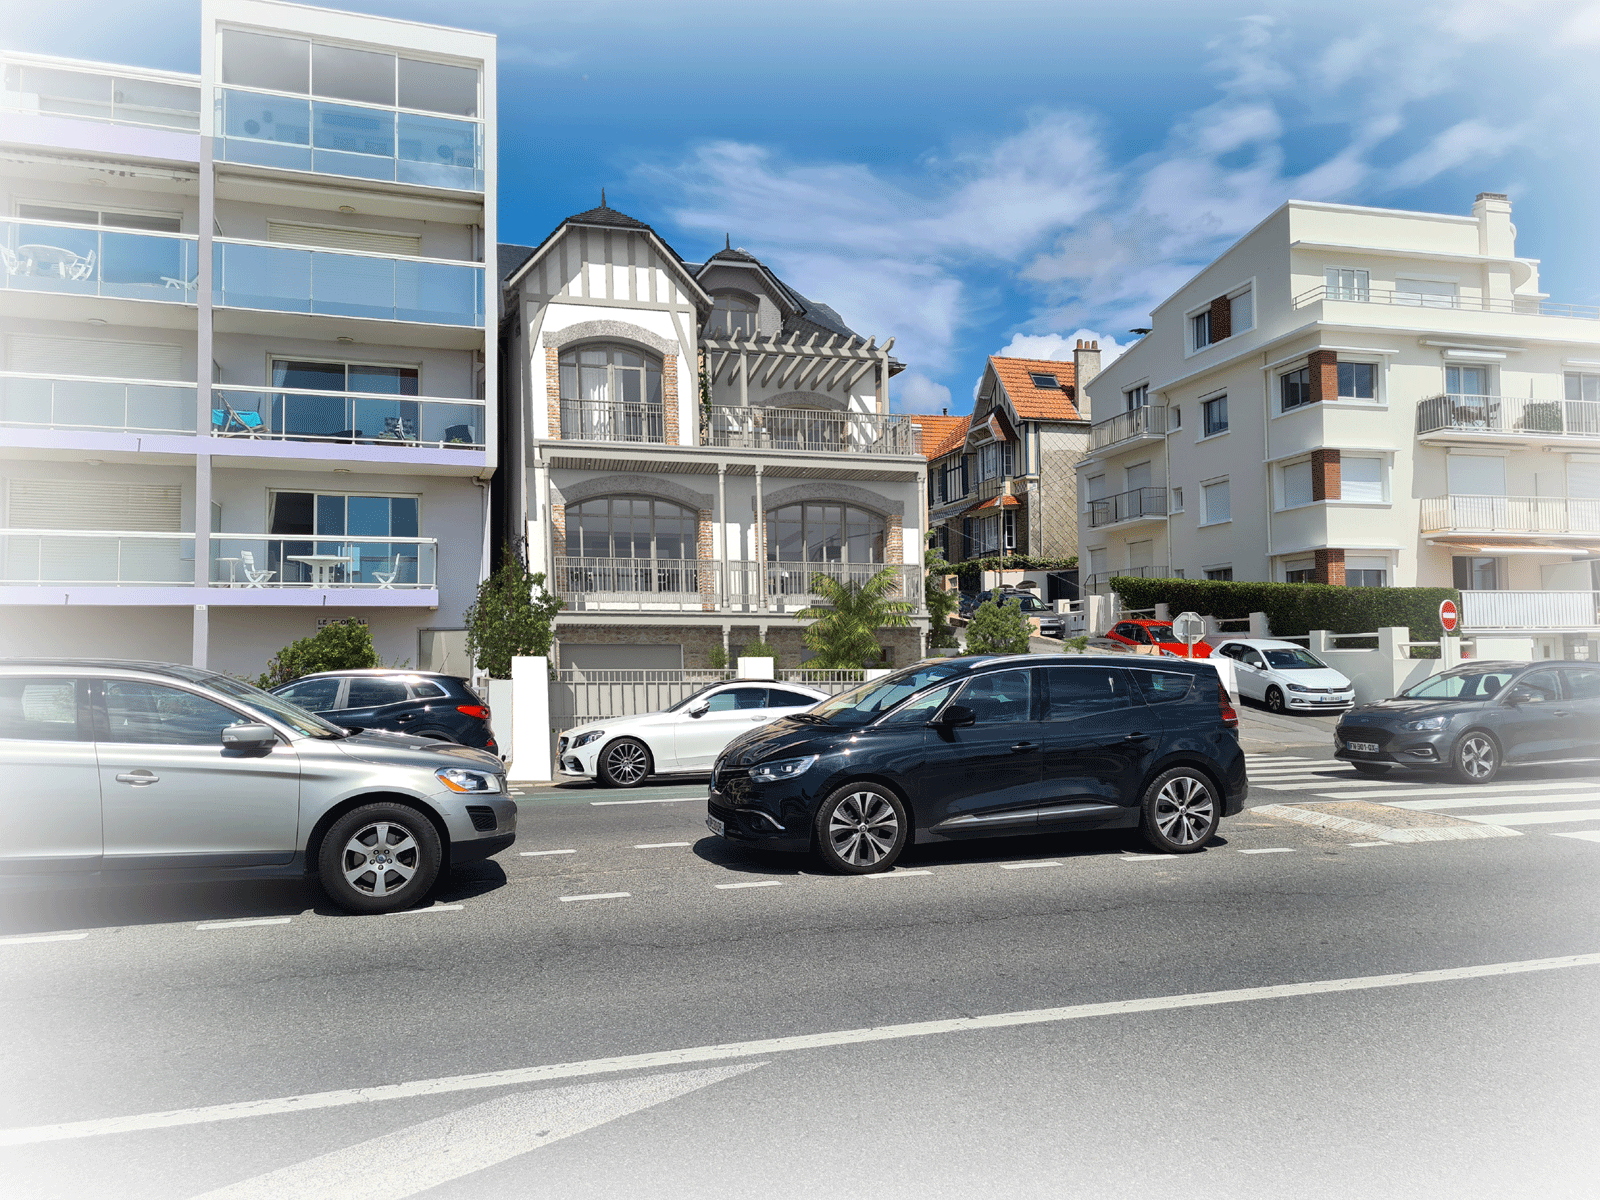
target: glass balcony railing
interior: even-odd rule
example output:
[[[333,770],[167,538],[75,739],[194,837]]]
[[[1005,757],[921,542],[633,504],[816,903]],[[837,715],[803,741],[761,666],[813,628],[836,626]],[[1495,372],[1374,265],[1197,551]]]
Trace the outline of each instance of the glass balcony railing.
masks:
[[[0,218],[0,284],[5,290],[83,295],[175,303],[195,303],[198,254],[196,237],[189,235],[125,231],[110,227]]]
[[[58,585],[123,586],[192,585],[195,579],[193,533],[158,533],[9,529],[0,530],[0,585]]]
[[[361,588],[374,590],[429,589],[436,587],[437,540],[429,538],[366,537],[294,535],[256,535],[218,532],[210,535],[212,587],[265,588]]]
[[[486,407],[484,401],[356,393],[323,392],[303,389],[214,387],[211,434],[235,438],[327,442],[395,447],[401,446],[475,450],[484,448]]]
[[[217,240],[215,244],[214,299],[216,306],[428,323],[480,328],[484,325],[483,268],[475,264],[383,256],[289,246]]]
[[[6,55],[0,65],[3,70],[3,87],[0,91],[0,110],[194,133],[198,131],[201,88],[169,77],[143,76],[126,71],[106,70],[72,64],[47,65]]]
[[[18,372],[0,372],[0,427],[117,432],[194,434],[196,387],[192,384]]]
[[[482,191],[484,187],[483,128],[481,122],[399,110],[231,88],[217,88],[218,160],[456,190]]]

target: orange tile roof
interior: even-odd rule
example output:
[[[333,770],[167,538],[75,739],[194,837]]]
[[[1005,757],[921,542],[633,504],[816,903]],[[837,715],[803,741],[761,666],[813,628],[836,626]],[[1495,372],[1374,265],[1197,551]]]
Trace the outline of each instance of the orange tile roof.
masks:
[[[990,356],[989,363],[1000,381],[1020,418],[1027,420],[1084,420],[1065,390],[1075,385],[1075,364],[1069,361],[1031,360]],[[1055,376],[1060,386],[1056,388],[1038,388],[1030,377],[1033,372]]]
[[[976,504],[963,511],[960,515],[965,515],[987,509],[1020,507],[1020,499],[1014,495],[1004,494]]]
[[[921,444],[925,458],[931,461],[953,450],[965,440],[971,421],[970,415],[958,417],[939,415],[917,417],[916,422],[922,426]]]

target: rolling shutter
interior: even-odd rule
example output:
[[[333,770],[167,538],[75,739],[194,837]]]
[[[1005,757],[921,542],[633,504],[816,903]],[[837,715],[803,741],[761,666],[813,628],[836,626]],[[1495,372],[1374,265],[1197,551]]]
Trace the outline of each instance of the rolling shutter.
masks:
[[[1285,508],[1307,505],[1313,502],[1313,469],[1310,460],[1286,466],[1283,470],[1283,504]]]
[[[7,484],[7,525],[14,529],[98,530],[180,532],[182,520],[182,486],[78,480],[9,480]]]
[[[164,343],[123,342],[94,339],[13,335],[8,340],[8,369],[15,371],[43,374],[74,375],[143,380],[179,380],[183,379],[181,347]]]
[[[420,236],[416,235],[320,226],[280,221],[268,220],[268,240],[276,242],[333,249],[350,250],[392,256],[416,256],[421,254]]]
[[[1341,460],[1341,499],[1348,501],[1377,503],[1383,501],[1382,460],[1377,458],[1346,457]]]
[[[1600,499],[1600,461],[1584,461],[1569,459],[1567,469],[1567,494],[1569,498],[1588,499]]]
[[[1506,496],[1505,470],[1505,458],[1491,456],[1450,454],[1447,461],[1448,493],[1454,495]]]

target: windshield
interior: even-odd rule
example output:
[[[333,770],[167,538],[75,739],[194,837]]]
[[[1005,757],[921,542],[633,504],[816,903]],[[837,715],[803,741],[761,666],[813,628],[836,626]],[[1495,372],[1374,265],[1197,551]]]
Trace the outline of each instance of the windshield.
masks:
[[[718,682],[705,685],[695,690],[681,700],[664,710],[666,712],[676,712],[684,709],[706,693],[716,687],[722,686],[722,682]]]
[[[237,699],[269,715],[302,736],[331,740],[349,736],[349,731],[331,723],[281,698],[226,676],[211,676],[206,681],[207,685],[224,694]]]
[[[1176,642],[1180,640],[1174,634],[1173,627],[1169,624],[1152,624],[1141,627],[1147,630],[1152,639],[1157,642]]]
[[[1326,665],[1305,650],[1297,648],[1291,649],[1264,649],[1262,653],[1270,667],[1281,670],[1326,669]]]
[[[1481,667],[1460,669],[1430,677],[1404,690],[1400,695],[1406,698],[1484,700],[1494,697],[1509,681],[1515,673],[1514,669],[1502,667],[1496,668]]]
[[[838,725],[860,725],[872,720],[907,697],[923,688],[963,672],[965,668],[948,662],[934,662],[914,665],[885,677],[864,683],[811,709],[808,715]]]

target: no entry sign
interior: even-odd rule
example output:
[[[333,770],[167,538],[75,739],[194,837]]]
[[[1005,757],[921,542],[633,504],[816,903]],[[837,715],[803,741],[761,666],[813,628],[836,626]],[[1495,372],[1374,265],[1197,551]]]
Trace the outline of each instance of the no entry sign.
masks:
[[[1457,606],[1453,600],[1446,599],[1439,605],[1439,617],[1440,623],[1446,633],[1453,633],[1457,626],[1459,616]]]

